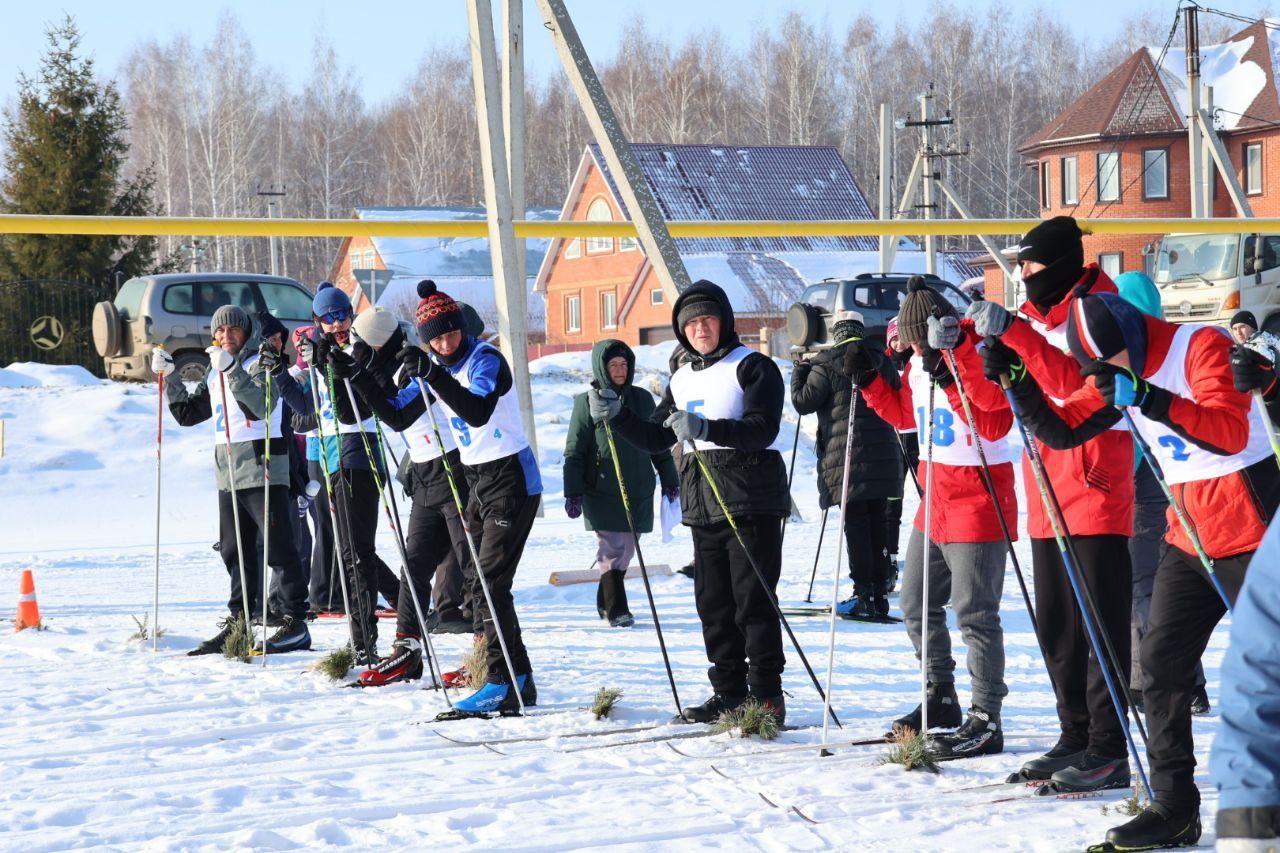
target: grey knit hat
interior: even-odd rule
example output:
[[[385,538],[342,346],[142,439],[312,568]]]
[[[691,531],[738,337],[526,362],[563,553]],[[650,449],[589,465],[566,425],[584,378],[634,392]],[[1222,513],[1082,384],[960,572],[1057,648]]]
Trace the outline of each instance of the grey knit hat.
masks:
[[[398,321],[396,317],[384,308],[375,306],[367,309],[357,316],[353,323],[352,329],[359,338],[375,348],[382,347],[398,329]]]
[[[214,312],[211,322],[211,331],[216,334],[217,330],[225,326],[236,326],[242,329],[247,336],[252,334],[252,321],[246,312],[239,306],[228,304],[220,307]]]

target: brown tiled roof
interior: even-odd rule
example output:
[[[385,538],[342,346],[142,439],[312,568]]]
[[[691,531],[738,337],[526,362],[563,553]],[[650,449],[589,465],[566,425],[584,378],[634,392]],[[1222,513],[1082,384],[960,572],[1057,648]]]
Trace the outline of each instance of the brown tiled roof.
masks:
[[[1243,130],[1271,126],[1280,120],[1280,98],[1276,84],[1276,68],[1272,61],[1271,46],[1265,20],[1258,20],[1230,38],[1232,42],[1249,37],[1253,37],[1253,43],[1241,59],[1254,62],[1263,69],[1267,79],[1266,84],[1246,111],[1246,115],[1239,117],[1235,130]]]

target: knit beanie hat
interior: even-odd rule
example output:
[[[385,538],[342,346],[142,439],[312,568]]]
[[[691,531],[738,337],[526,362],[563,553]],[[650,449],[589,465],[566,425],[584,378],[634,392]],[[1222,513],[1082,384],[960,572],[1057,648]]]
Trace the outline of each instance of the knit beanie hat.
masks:
[[[1077,268],[1083,268],[1083,258],[1082,233],[1075,219],[1069,216],[1060,215],[1041,222],[1022,237],[1018,248],[1017,259],[1019,263],[1026,261],[1037,262],[1049,267],[1064,259]]]
[[[466,327],[465,319],[457,302],[447,294],[438,291],[435,282],[429,279],[420,281],[417,287],[417,292],[421,299],[415,314],[415,322],[418,335],[421,341],[428,344],[433,339],[452,331],[465,331]]]
[[[282,334],[287,338],[289,333],[288,329],[284,324],[268,311],[259,311],[254,316],[258,324],[260,338],[265,339],[277,334]]]
[[[886,344],[891,344],[894,339],[898,337],[898,317],[896,316],[889,320],[887,325],[885,338]]]
[[[682,330],[687,323],[698,317],[711,315],[719,318],[723,321],[720,303],[710,293],[695,293],[681,304],[677,317],[677,326]]]
[[[1071,353],[1082,366],[1096,360],[1106,360],[1123,351],[1128,350],[1131,369],[1138,375],[1143,375],[1147,346],[1146,328],[1142,311],[1116,294],[1104,293],[1087,295],[1073,300],[1068,320],[1067,338]]]
[[[850,339],[860,339],[865,337],[864,316],[859,312],[851,310],[841,310],[834,313],[832,330],[834,343],[838,344]]]
[[[218,329],[227,326],[235,326],[241,328],[248,337],[252,332],[252,323],[247,313],[239,306],[227,304],[222,306],[215,310],[211,322],[211,330],[215,335]]]
[[[908,292],[901,306],[897,326],[898,335],[902,341],[908,344],[916,343],[927,344],[928,320],[931,316],[956,316],[957,312],[953,305],[938,292],[927,285],[922,276],[912,276],[908,283]]]
[[[352,304],[347,294],[330,282],[326,281],[318,285],[312,306],[312,312],[315,317],[323,317],[327,314],[334,311],[352,311]]]
[[[1256,330],[1258,327],[1256,317],[1251,311],[1241,310],[1232,316],[1228,327],[1243,323],[1248,325]]]
[[[621,357],[631,362],[631,349],[624,343],[618,342],[606,350],[603,357],[603,362],[606,366],[613,358]]]
[[[375,348],[380,348],[388,341],[398,328],[398,321],[390,312],[383,308],[375,306],[364,311],[354,319],[352,329],[359,338]]]

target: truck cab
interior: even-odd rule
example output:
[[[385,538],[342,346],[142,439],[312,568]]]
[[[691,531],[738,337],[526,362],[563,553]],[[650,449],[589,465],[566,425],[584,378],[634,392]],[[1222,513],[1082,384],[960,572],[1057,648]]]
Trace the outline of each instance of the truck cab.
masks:
[[[1165,235],[1156,250],[1153,279],[1160,290],[1164,317],[1171,322],[1192,322],[1225,325],[1237,311],[1248,310],[1254,313],[1266,331],[1280,334],[1280,234],[1235,233],[1221,234],[1186,233]]]

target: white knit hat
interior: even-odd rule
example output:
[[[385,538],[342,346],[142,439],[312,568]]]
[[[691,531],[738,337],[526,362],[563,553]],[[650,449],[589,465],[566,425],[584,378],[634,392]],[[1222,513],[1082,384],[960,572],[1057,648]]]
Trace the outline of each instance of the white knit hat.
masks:
[[[396,317],[388,311],[382,307],[374,306],[365,310],[357,316],[353,323],[352,329],[358,337],[373,347],[381,347],[386,343],[399,327]]]

